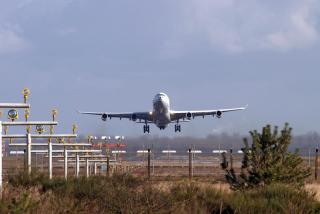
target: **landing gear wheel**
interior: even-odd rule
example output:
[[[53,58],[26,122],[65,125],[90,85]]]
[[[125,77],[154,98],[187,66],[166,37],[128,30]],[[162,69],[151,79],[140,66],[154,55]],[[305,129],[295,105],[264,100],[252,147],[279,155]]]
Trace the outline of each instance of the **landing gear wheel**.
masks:
[[[149,125],[144,125],[143,129],[144,133],[147,133],[145,132],[150,133],[150,129]]]
[[[180,124],[176,124],[175,127],[175,132],[181,132],[181,125]]]

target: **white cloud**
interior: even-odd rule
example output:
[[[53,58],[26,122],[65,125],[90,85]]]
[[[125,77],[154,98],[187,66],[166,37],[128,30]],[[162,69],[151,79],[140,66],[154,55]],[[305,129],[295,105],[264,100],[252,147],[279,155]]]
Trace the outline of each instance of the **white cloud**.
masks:
[[[277,1],[247,0],[242,1],[236,0],[191,0],[187,6],[184,14],[185,20],[183,31],[176,32],[183,39],[187,35],[197,42],[204,43],[214,49],[218,49],[229,52],[238,52],[260,50],[289,50],[299,48],[307,47],[317,42],[319,35],[316,22],[318,18],[320,1],[314,0],[289,0]],[[175,39],[180,37],[174,34]]]
[[[267,38],[269,45],[275,48],[285,49],[285,50],[293,48],[297,48],[307,46],[312,44],[318,40],[319,33],[315,27],[315,24],[311,18],[310,5],[304,5],[292,13],[289,18],[286,29],[271,33]]]
[[[5,54],[18,52],[23,50],[29,47],[30,46],[28,42],[20,35],[16,27],[8,25],[9,26],[0,26],[0,54]]]

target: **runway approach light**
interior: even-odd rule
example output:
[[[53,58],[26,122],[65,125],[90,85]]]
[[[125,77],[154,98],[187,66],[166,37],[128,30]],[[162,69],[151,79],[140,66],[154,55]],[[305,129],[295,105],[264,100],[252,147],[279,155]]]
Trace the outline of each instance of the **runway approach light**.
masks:
[[[21,93],[23,94],[24,98],[24,103],[27,103],[28,98],[31,92],[30,91],[28,88],[24,88],[22,92]]]
[[[43,125],[36,125],[36,132],[38,132],[38,134],[41,134],[45,132],[44,127]]]
[[[201,154],[203,152],[200,150],[191,150],[191,153],[196,154]],[[187,152],[189,152],[188,150]]]
[[[55,121],[58,114],[58,110],[56,109],[54,109],[50,112],[52,113],[52,121]]]
[[[176,150],[162,150],[162,153],[176,153]]]
[[[109,136],[101,136],[101,140],[111,140],[111,137]]]
[[[24,114],[25,112],[25,121],[28,121],[28,119],[30,115],[30,110],[29,109],[25,109]]]
[[[148,150],[137,150],[138,155],[139,154],[144,153],[148,153]]]
[[[11,119],[9,120],[14,121],[18,119],[19,115],[17,111],[18,110],[12,109],[8,111],[8,119]]]
[[[24,153],[24,151],[10,151],[10,155],[23,155]]]
[[[115,140],[124,140],[124,136],[115,136]]]
[[[126,153],[126,151],[124,150],[115,150],[111,152],[113,153],[111,154],[115,154]]]
[[[228,153],[227,150],[213,150],[212,153],[217,154]]]

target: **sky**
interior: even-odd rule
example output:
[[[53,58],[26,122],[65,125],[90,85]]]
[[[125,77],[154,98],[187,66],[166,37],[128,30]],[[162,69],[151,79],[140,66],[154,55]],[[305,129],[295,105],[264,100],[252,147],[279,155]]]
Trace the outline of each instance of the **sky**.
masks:
[[[85,135],[91,134],[137,136],[142,135],[142,125],[127,121],[110,120],[105,123],[98,118],[78,114],[76,110],[93,111],[148,111],[152,109],[152,99],[157,92],[164,92],[169,95],[172,108],[176,110],[193,110],[227,108],[249,105],[246,111],[224,114],[221,119],[209,117],[196,119],[191,123],[182,123],[182,133],[175,133],[173,124],[162,132],[151,124],[151,134],[158,136],[189,136],[204,137],[210,134],[225,133],[236,133],[245,134],[254,129],[259,129],[266,124],[282,126],[286,121],[293,127],[295,135],[313,131],[320,132],[318,122],[320,118],[319,110],[320,72],[320,0],[284,0],[280,1],[244,0],[164,0],[160,1],[140,0],[135,1],[127,0],[116,1],[106,0],[0,0],[0,102],[22,102],[21,90],[25,87],[30,87],[31,120],[49,120],[51,108],[59,108],[59,126],[56,130],[61,133],[71,132],[72,123],[78,123],[78,132]]]

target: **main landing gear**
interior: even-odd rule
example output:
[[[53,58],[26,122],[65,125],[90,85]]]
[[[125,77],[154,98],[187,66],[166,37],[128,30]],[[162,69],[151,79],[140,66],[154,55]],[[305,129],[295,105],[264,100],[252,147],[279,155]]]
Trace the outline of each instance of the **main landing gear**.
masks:
[[[144,133],[147,133],[145,132],[150,133],[150,126],[146,124],[147,125],[144,125],[143,129]]]
[[[175,127],[175,132],[181,132],[181,125],[180,124],[176,124]]]

